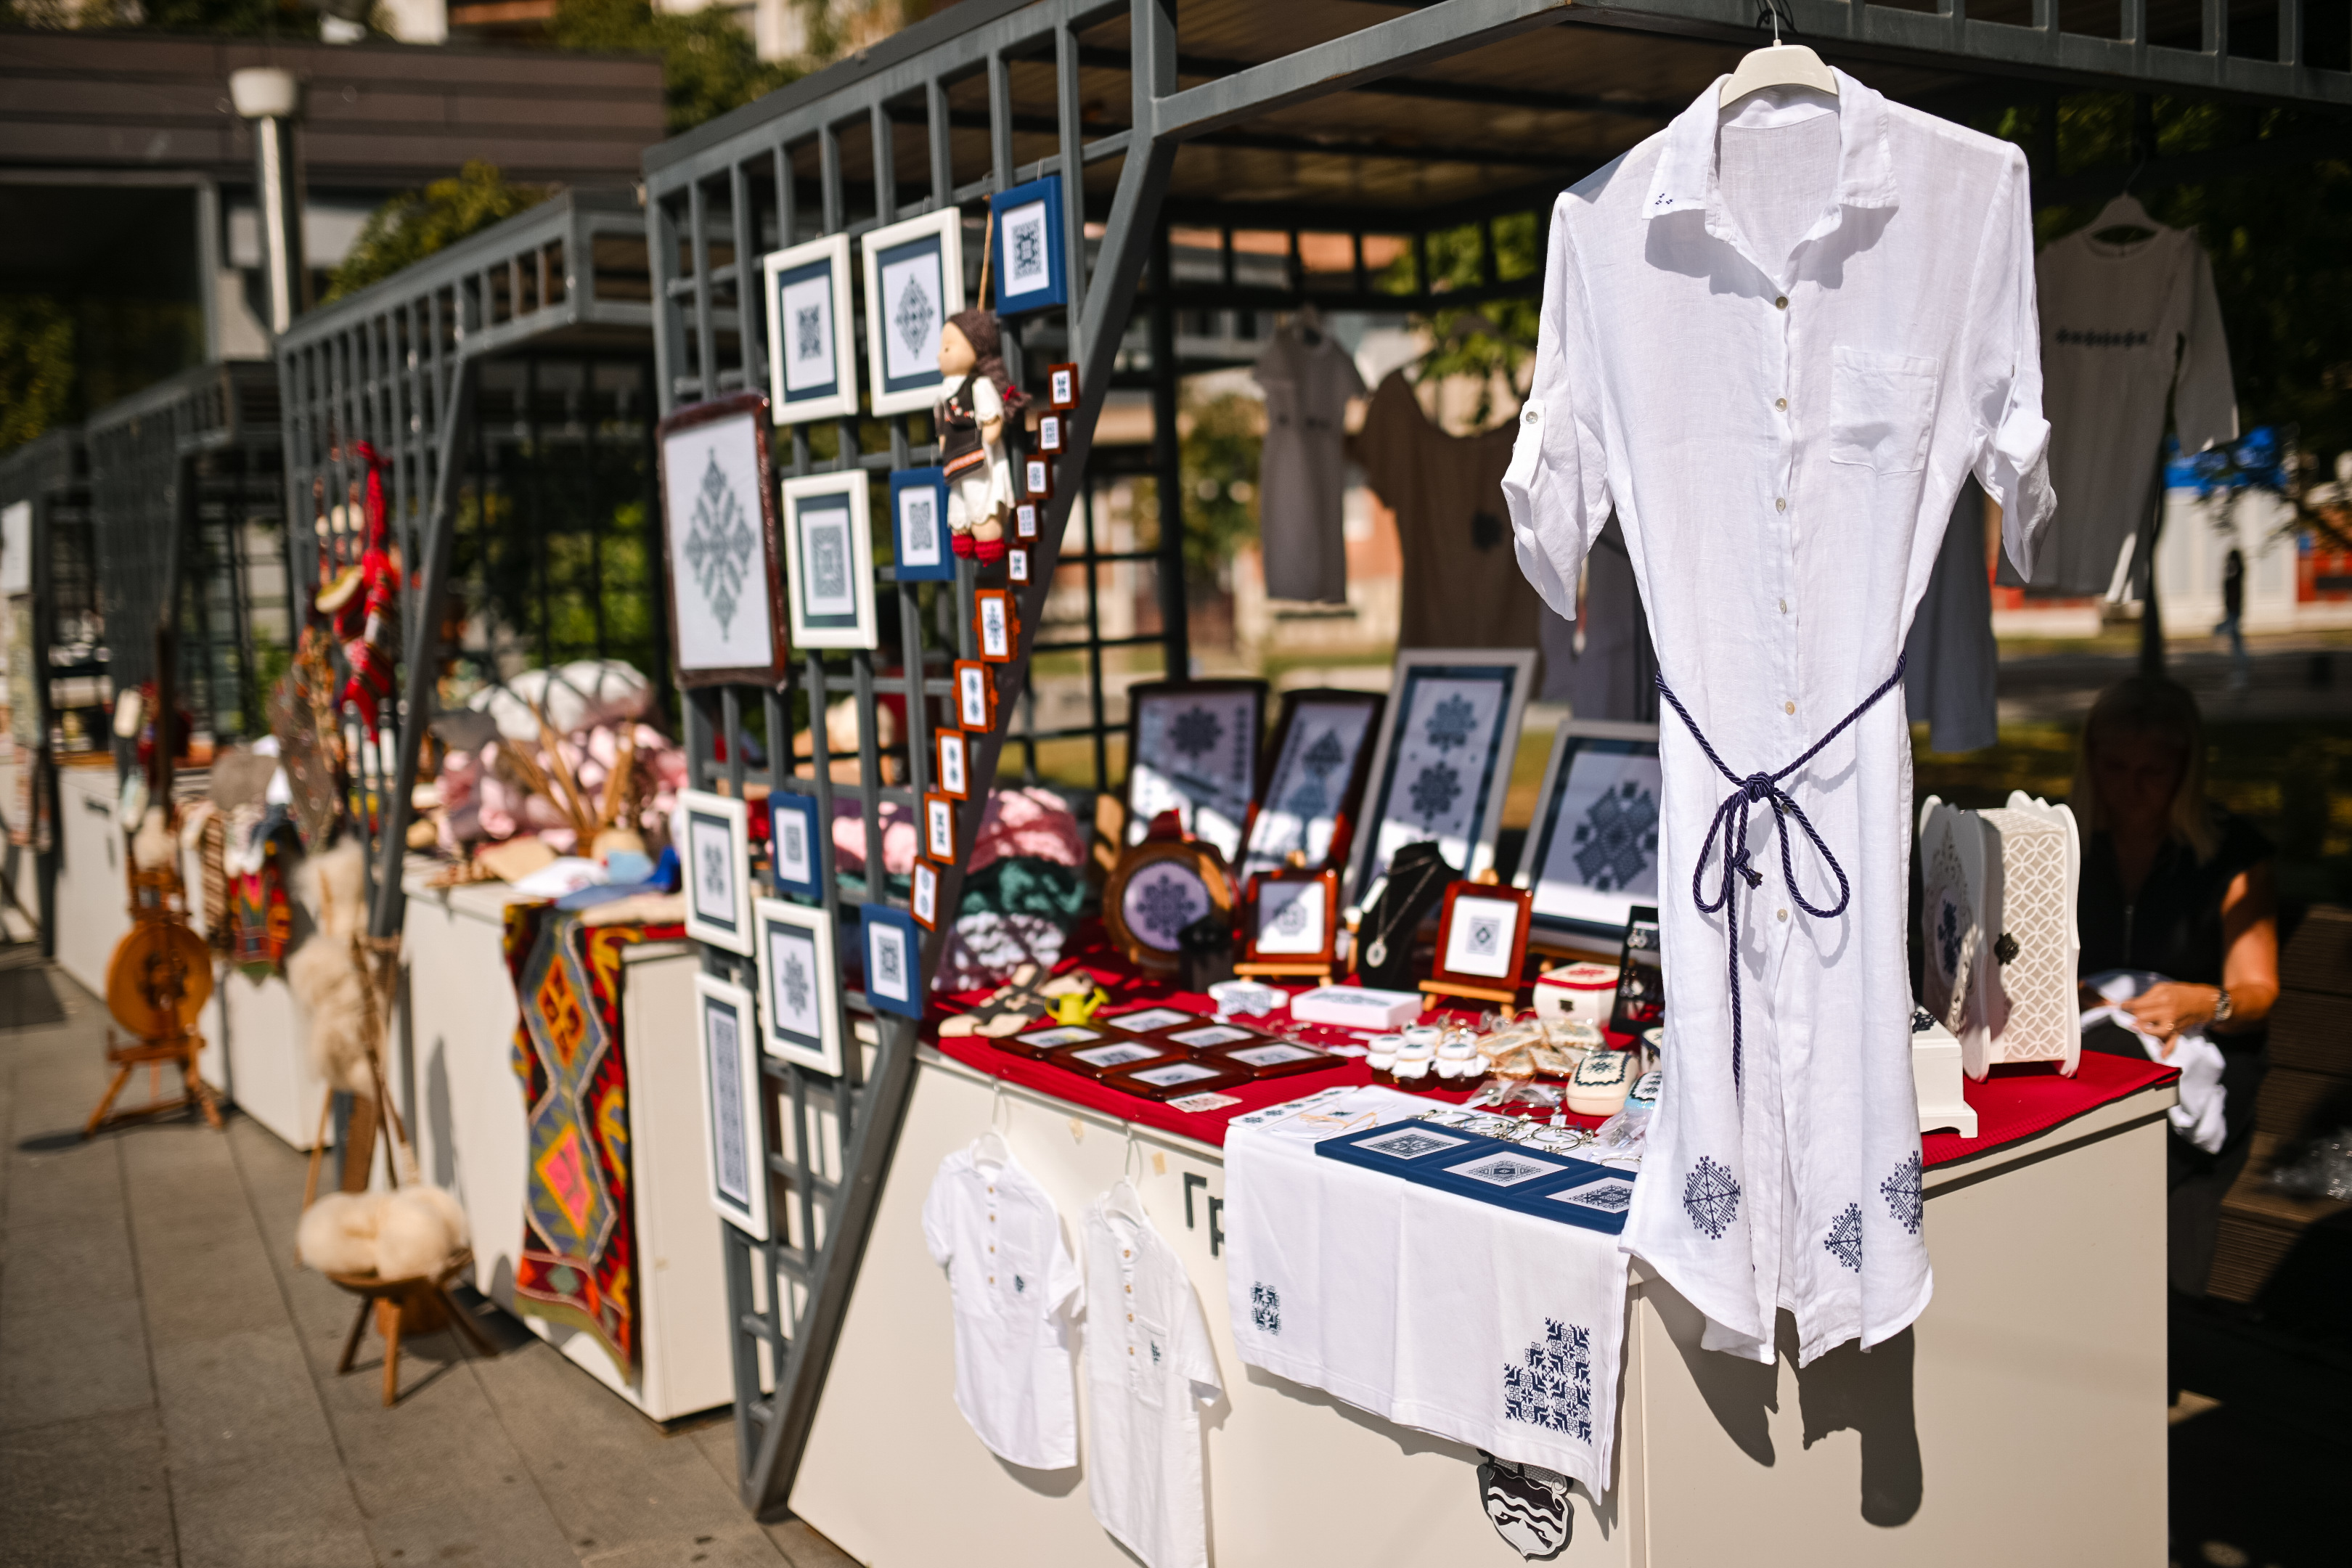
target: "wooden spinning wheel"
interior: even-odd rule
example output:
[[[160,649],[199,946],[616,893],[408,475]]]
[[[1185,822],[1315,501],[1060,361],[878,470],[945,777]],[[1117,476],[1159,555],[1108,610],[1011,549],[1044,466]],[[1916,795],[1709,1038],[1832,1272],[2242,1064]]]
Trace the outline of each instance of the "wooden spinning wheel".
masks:
[[[106,1057],[114,1072],[85,1130],[86,1139],[110,1123],[137,1120],[194,1106],[215,1131],[224,1126],[216,1098],[197,1069],[205,1041],[194,1026],[215,987],[209,950],[188,925],[182,882],[176,868],[168,863],[152,868],[131,868],[129,879],[132,927],[119,942],[108,963],[105,994],[110,1016],[133,1038],[117,1043],[110,1029]],[[147,1103],[118,1110],[114,1104],[135,1069],[143,1064],[150,1068],[151,1093]],[[164,1064],[178,1066],[184,1092],[167,1100],[155,1095]]]

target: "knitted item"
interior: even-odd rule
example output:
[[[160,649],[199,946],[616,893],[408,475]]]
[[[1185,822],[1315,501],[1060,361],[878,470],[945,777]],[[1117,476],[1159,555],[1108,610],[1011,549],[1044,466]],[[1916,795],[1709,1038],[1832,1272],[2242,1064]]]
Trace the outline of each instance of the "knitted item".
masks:
[[[953,555],[969,559],[975,555],[975,542],[968,530],[958,530],[950,531],[950,546]]]
[[[1007,550],[1006,542],[1001,534],[995,539],[974,539],[974,552],[980,564],[984,567],[996,565],[1003,560]]]

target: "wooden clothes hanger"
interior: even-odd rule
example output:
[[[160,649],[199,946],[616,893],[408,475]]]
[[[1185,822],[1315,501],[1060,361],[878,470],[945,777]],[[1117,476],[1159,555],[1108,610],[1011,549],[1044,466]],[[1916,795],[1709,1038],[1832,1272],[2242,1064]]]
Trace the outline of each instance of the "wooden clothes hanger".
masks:
[[[1741,98],[1763,89],[1783,86],[1807,89],[1835,97],[1839,91],[1835,76],[1816,53],[1805,46],[1784,43],[1781,39],[1780,0],[1765,0],[1763,10],[1769,16],[1775,38],[1771,46],[1748,53],[1724,85],[1718,99],[1718,108],[1727,107]]]

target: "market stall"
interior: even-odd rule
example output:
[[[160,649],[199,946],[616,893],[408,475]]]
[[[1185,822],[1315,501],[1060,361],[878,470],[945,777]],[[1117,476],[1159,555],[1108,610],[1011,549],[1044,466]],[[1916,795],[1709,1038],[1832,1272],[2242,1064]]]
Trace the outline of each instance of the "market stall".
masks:
[[[90,744],[89,710],[103,706],[103,648],[98,638],[97,605],[89,557],[88,455],[79,426],[56,429],[0,459],[0,596],[5,598],[7,758],[0,766],[0,815],[8,833],[6,885],[10,903],[34,928],[45,952],[54,952],[56,885],[59,864],[58,768],[65,756],[83,754]]]

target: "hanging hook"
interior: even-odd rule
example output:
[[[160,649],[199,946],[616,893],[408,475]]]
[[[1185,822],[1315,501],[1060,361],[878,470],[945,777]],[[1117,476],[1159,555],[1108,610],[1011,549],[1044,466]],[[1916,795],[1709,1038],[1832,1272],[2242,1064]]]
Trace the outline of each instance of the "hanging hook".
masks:
[[[1783,14],[1789,0],[1762,0],[1754,25],[1760,26],[1769,24],[1773,33],[1773,47],[1781,47],[1782,41]],[[1791,35],[1797,31],[1792,13],[1787,16],[1787,29]]]

